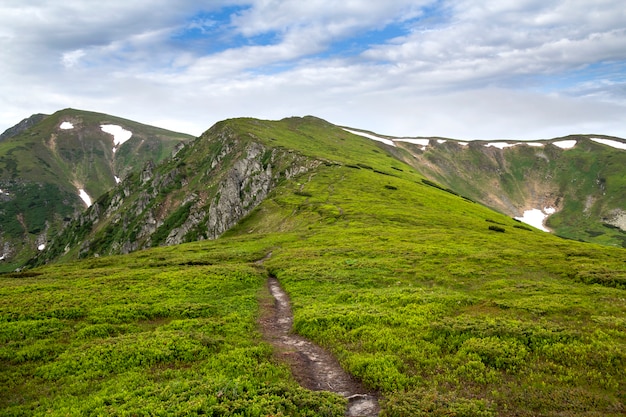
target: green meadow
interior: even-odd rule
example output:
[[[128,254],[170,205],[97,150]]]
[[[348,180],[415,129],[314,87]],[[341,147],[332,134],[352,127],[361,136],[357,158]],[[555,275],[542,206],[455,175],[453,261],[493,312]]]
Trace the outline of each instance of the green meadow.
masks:
[[[126,415],[303,416],[342,415],[345,401],[334,394],[309,392],[295,384],[286,367],[272,360],[272,349],[256,330],[257,307],[266,276],[250,262],[264,254],[264,243],[251,241],[228,244],[193,244],[143,252],[123,257],[104,258],[2,276],[0,291],[0,414],[9,416]]]
[[[293,330],[332,351],[345,369],[381,395],[382,416],[624,416],[626,396],[626,251],[565,240],[525,226],[466,199],[423,182],[421,176],[398,164],[395,168],[329,165],[284,183],[236,227],[218,240],[147,250],[127,255],[56,264],[0,277],[0,415],[199,415],[222,416],[343,416],[346,400],[332,393],[307,391],[296,384],[287,367],[272,356],[272,346],[264,342],[256,323],[267,277],[276,276],[291,297],[295,317]],[[271,253],[261,266],[254,262]]]

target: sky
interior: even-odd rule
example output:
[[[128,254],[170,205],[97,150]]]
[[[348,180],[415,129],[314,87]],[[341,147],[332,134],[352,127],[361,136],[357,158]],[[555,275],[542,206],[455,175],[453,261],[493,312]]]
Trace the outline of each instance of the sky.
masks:
[[[256,117],[266,119],[313,115],[337,124],[395,136],[437,136],[461,139],[546,139],[578,133],[602,134],[626,138],[626,8],[621,0],[227,0],[3,0],[0,4],[0,132],[34,113],[51,113],[68,107],[105,113],[198,136],[216,122],[231,117]]]

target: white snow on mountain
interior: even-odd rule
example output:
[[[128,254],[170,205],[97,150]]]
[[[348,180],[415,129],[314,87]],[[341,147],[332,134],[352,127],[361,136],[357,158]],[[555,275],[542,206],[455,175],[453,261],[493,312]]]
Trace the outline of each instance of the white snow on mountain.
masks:
[[[46,245],[45,244],[41,244],[38,246],[38,250],[41,251],[45,249]]]
[[[496,147],[500,149],[504,149],[510,147],[514,147],[520,145],[527,145],[533,147],[543,147],[544,145],[543,143],[537,142],[519,142],[515,143],[501,142],[491,142],[484,146],[489,147]],[[555,145],[558,146],[560,145]]]
[[[396,146],[392,140],[387,138],[384,138],[370,134],[363,132],[352,130],[345,128],[342,129],[346,131],[353,134],[384,143],[391,146]]]
[[[73,129],[74,127],[72,123],[70,122],[65,121],[61,123],[60,128],[61,129],[66,130]]]
[[[562,141],[552,142],[552,144],[562,149],[570,149],[574,147],[577,143],[577,141],[575,140],[564,140]]]
[[[557,209],[550,207],[546,207],[542,210],[538,209],[525,210],[522,217],[516,217],[514,218],[523,222],[539,229],[546,232],[550,232],[550,230],[545,227],[544,223],[548,216],[555,213]]]
[[[394,141],[405,142],[413,144],[420,145],[424,147],[428,146],[430,142],[430,139],[426,139],[406,138],[397,138],[399,139],[394,139]]]
[[[592,141],[606,145],[617,149],[626,150],[626,143],[608,139],[596,138],[590,138]]]
[[[88,208],[89,207],[90,207],[92,203],[92,201],[90,197],[85,191],[84,189],[79,189],[79,197],[84,201]]]
[[[121,180],[119,177],[115,176],[114,177],[116,184],[118,184],[122,181]]]
[[[106,124],[101,126],[101,130],[114,136],[114,144],[113,153],[125,142],[129,140],[132,136],[132,132],[127,130],[118,125]]]
[[[519,144],[520,143],[516,143],[498,142],[492,142],[485,145],[487,147],[495,147],[501,149],[503,149],[509,147],[513,147]]]

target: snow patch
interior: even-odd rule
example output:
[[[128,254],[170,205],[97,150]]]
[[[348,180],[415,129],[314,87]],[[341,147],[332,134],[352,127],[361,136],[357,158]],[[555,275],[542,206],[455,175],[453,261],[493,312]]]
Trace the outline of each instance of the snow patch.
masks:
[[[122,181],[121,180],[119,177],[115,176],[114,177],[116,184],[118,184]]]
[[[577,141],[575,140],[564,140],[562,141],[552,142],[552,144],[562,149],[570,149],[574,147],[577,143]]]
[[[626,150],[626,143],[608,139],[596,138],[590,138],[592,141],[612,147],[617,149]]]
[[[544,145],[543,143],[537,142],[525,142],[526,145],[533,147],[543,147]]]
[[[391,146],[396,146],[392,140],[387,138],[384,138],[370,134],[358,131],[351,130],[346,128],[342,129],[350,133],[364,137],[370,139],[384,143]]]
[[[437,143],[442,144],[446,142],[448,140],[443,139],[439,139],[438,138]]]
[[[467,142],[456,142],[461,146],[468,146],[469,143]]]
[[[4,254],[0,257],[0,261],[4,260],[6,256],[6,254]]]
[[[92,201],[90,197],[85,191],[84,189],[79,189],[79,196],[84,202],[87,206],[88,207],[90,207],[92,205]]]
[[[538,209],[525,210],[522,217],[516,217],[514,218],[523,222],[539,229],[546,232],[551,232],[544,225],[545,221],[549,215],[556,213],[556,209],[551,207],[546,207],[542,210]]]
[[[484,146],[489,147],[495,147],[501,149],[503,149],[509,147],[513,147],[520,144],[521,143],[516,143],[498,142],[491,142]]]
[[[46,245],[44,244],[40,244],[38,247],[39,252],[40,251],[43,251],[46,247]]]
[[[114,139],[114,145],[113,152],[115,152],[117,148],[127,141],[132,137],[132,132],[124,129],[121,126],[109,124],[101,125],[101,130],[109,134],[113,135]]]
[[[425,147],[429,145],[430,141],[429,139],[425,139],[405,138],[397,138],[399,139],[395,139],[395,141],[405,142],[413,144],[420,145],[423,147]]]
[[[66,130],[73,129],[74,127],[74,126],[71,122],[63,121],[60,126],[59,125],[60,129]]]

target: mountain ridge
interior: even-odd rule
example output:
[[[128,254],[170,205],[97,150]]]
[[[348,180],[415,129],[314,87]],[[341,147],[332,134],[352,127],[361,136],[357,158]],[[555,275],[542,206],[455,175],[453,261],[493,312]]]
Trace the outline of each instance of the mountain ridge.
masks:
[[[267,121],[250,118],[229,119],[218,123],[194,140],[184,136],[189,146],[180,141],[166,153],[154,146],[150,152],[160,164],[144,159],[138,162],[132,160],[139,151],[129,146],[143,146],[145,139],[120,142],[114,135],[103,131],[106,125],[137,130],[135,122],[109,115],[65,109],[43,119],[55,132],[48,135],[45,147],[60,158],[55,139],[80,131],[86,119],[89,130],[77,135],[76,147],[85,148],[80,135],[104,137],[109,145],[100,144],[100,153],[114,158],[102,165],[98,189],[81,179],[89,169],[80,164],[68,175],[70,186],[65,188],[64,201],[73,199],[74,205],[57,203],[55,211],[60,213],[65,225],[61,230],[58,219],[51,233],[43,226],[33,230],[38,237],[30,243],[30,257],[36,248],[54,247],[39,254],[34,263],[48,262],[59,256],[86,256],[121,253],[162,244],[177,244],[198,239],[213,239],[225,232],[256,207],[281,180],[326,163],[369,168],[393,176],[404,169],[399,166],[376,167],[369,163],[371,152],[384,152],[392,159],[409,166],[424,176],[423,182],[484,204],[509,216],[524,221],[527,213],[539,218],[531,225],[543,229],[545,225],[561,237],[617,246],[626,246],[625,204],[626,186],[618,179],[626,165],[625,153],[591,139],[623,143],[622,139],[601,135],[574,135],[536,141],[464,141],[435,137],[399,138],[333,124],[313,116],[285,118],[279,121]],[[81,214],[71,190],[80,191],[81,200],[96,205]],[[27,123],[21,122],[22,128],[13,138],[38,136]],[[346,143],[364,135],[369,146],[367,151]],[[585,171],[573,187],[568,184],[568,177]],[[164,134],[162,129],[146,127],[153,135]],[[5,241],[2,256],[11,251]],[[75,148],[65,150],[71,156]],[[25,223],[18,218],[15,225]],[[133,174],[126,170],[133,165]]]

